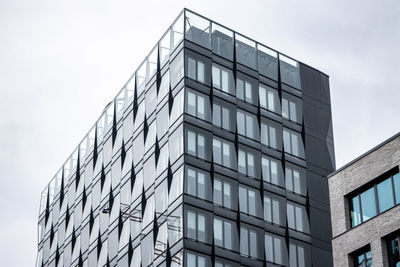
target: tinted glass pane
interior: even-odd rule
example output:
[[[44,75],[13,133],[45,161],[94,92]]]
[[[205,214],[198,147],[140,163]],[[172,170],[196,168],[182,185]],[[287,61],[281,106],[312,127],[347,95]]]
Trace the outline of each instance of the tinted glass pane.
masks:
[[[230,223],[228,222],[224,222],[224,239],[225,237],[224,243],[224,247],[228,249],[232,249],[232,227]]]
[[[352,204],[351,217],[352,227],[356,226],[361,223],[361,216],[360,209],[359,200],[358,196],[357,196],[352,199]]]
[[[375,196],[374,188],[372,188],[364,192],[360,195],[362,211],[362,219],[363,221],[367,221],[368,220],[376,215],[376,211]]]
[[[392,182],[391,178],[389,178],[382,182],[377,185],[377,190],[379,207],[379,211],[382,212],[392,207],[393,207],[394,203],[393,195]]]
[[[221,181],[217,180],[214,180],[214,203],[218,205],[222,205],[222,186]]]

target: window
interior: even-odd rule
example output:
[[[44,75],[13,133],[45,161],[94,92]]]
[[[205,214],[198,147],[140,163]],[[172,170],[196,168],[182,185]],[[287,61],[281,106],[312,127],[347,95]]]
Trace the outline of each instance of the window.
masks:
[[[205,159],[205,139],[204,135],[195,132],[191,130],[187,130],[187,153],[196,157],[200,158]]]
[[[146,117],[149,118],[152,113],[156,110],[157,104],[157,84],[155,83],[146,91],[145,96],[145,105]]]
[[[302,246],[294,243],[290,243],[289,248],[289,267],[305,267],[309,265],[306,265],[306,261],[305,248]]]
[[[261,214],[260,210],[261,208],[261,202],[259,193],[255,190],[243,186],[239,186],[239,203],[240,211],[247,214],[254,216],[260,216]]]
[[[400,265],[400,253],[399,249],[400,245],[399,242],[400,240],[399,235],[397,232],[396,234],[387,239],[388,256],[389,262],[389,267],[395,267]]]
[[[306,173],[305,169],[289,163],[288,162],[284,165],[286,165],[285,169],[285,173],[286,189],[297,194],[299,194],[305,196],[306,194],[307,188],[306,183]]]
[[[245,112],[241,110],[237,110],[237,125],[238,133],[251,139],[255,139],[258,140],[259,138],[259,133],[258,122],[255,115]]]
[[[279,114],[281,113],[280,106],[280,102],[278,92],[277,90],[270,87],[264,85],[260,85],[259,88],[259,94],[260,104],[261,108],[263,108],[272,112]]]
[[[265,233],[265,251],[266,259],[267,261],[272,262],[276,264],[287,266],[287,251],[285,239],[281,237],[267,233]]]
[[[374,188],[371,188],[360,194],[360,199],[362,210],[362,220],[365,221],[366,221],[375,216],[377,212],[376,213],[375,193]]]
[[[206,237],[205,233],[206,223],[206,219],[205,215],[197,213],[193,211],[188,210],[187,213],[187,228],[186,237],[202,242],[205,242]]]
[[[288,227],[294,230],[299,231],[305,233],[309,233],[309,226],[307,213],[304,206],[288,202],[287,205],[287,215]]]
[[[244,101],[249,103],[256,104],[257,102],[256,96],[253,91],[256,86],[255,87],[255,82],[250,80],[250,78],[244,78],[244,75],[238,73],[238,77],[236,80],[236,97]]]
[[[183,167],[180,167],[173,175],[168,197],[169,205],[171,205],[178,197],[182,195],[183,191],[183,180],[184,174]]]
[[[354,227],[370,219],[378,214],[383,212],[389,209],[395,205],[399,204],[400,175],[397,173],[382,181],[359,193],[353,194],[353,197],[350,198],[350,210],[351,226]]]
[[[353,257],[355,267],[372,267],[372,255],[370,247],[369,246],[355,253],[354,254],[354,259]],[[393,266],[395,266],[394,264]]]
[[[242,149],[239,149],[238,156],[238,171],[241,173],[251,177],[256,177],[255,157],[253,153],[246,151]]]
[[[234,94],[234,84],[233,75],[232,71],[219,65],[215,64],[213,64],[212,69],[212,81],[213,87],[222,91],[229,94]]]
[[[390,178],[385,180],[378,184],[377,185],[377,191],[379,212],[383,212],[390,208],[394,206],[394,202],[395,200],[393,196],[392,179]]]
[[[170,80],[169,69],[162,77],[159,89],[157,99],[158,97],[158,103],[162,103],[160,102],[168,95],[170,86]]]
[[[183,113],[184,109],[184,90],[180,90],[174,97],[173,100],[172,109],[170,115],[170,126],[171,126],[180,118]]]
[[[282,146],[282,134],[281,136],[282,130],[282,126],[279,124],[269,120],[264,119],[261,123],[261,140],[262,144],[263,144],[270,147],[274,149],[281,150]]]
[[[223,220],[218,218],[214,218],[214,241],[215,245],[228,249],[232,250],[233,248],[233,223],[228,221]]]
[[[254,230],[242,226],[240,229],[240,253],[243,255],[248,256],[253,258],[257,258],[258,257],[257,244],[257,232]]]
[[[209,115],[210,111],[210,106],[208,98],[204,95],[199,93],[192,90],[187,90],[187,101],[186,112],[191,115],[203,120],[208,120]]]
[[[229,168],[233,168],[233,159],[234,161],[233,152],[233,146],[232,142],[224,141],[221,139],[214,138],[213,141],[213,157],[214,163],[222,165]]]
[[[188,59],[188,77],[199,82],[204,83],[205,79],[205,67],[204,63],[189,56]]]
[[[279,225],[284,226],[286,220],[284,211],[285,203],[284,205],[285,200],[277,197],[271,194],[266,194],[264,197],[264,220],[271,223]]]
[[[186,189],[186,193],[193,196],[207,200],[211,200],[211,183],[209,174],[191,167],[187,167],[186,174],[186,183],[185,187]]]
[[[183,153],[183,127],[181,124],[169,137],[169,143],[168,141],[169,147],[170,163],[173,164]]]
[[[284,186],[283,177],[283,172],[281,162],[275,159],[266,156],[262,156],[262,172],[263,180],[266,182],[274,184],[282,187]]]
[[[287,153],[297,157],[303,158],[305,157],[304,152],[304,148],[302,138],[300,134],[300,133],[289,130],[284,128],[283,131],[283,139],[284,149],[285,153]]]
[[[222,128],[229,131],[234,131],[235,129],[235,124],[233,110],[235,108],[228,105],[223,102],[224,101],[214,100],[213,107],[213,123],[214,125]]]
[[[210,260],[208,257],[202,256],[196,253],[196,254],[192,252],[187,252],[186,255],[186,265],[184,266],[197,267],[205,267],[210,266]],[[171,260],[174,261],[174,259]]]
[[[282,96],[282,117],[283,117],[297,123],[301,123],[302,121],[302,106],[301,99],[299,99],[295,97],[290,96],[286,94]]]
[[[168,132],[169,124],[169,108],[168,104],[165,104],[157,113],[156,117],[157,131],[157,135],[158,139],[160,139]]]
[[[222,206],[227,208],[231,208],[231,187],[230,183],[215,178],[214,181],[214,192],[213,196],[214,200],[214,204]]]
[[[183,77],[184,76],[183,51],[181,51],[173,60],[170,65],[170,74],[171,88],[173,89],[180,81]]]

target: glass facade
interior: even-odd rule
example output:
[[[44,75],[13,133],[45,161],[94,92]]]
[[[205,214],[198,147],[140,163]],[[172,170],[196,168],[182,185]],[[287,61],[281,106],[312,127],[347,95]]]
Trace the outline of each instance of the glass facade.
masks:
[[[39,212],[38,251],[37,266],[213,266],[263,266],[264,262],[281,266],[310,266],[311,241],[307,181],[307,144],[304,139],[303,104],[299,63],[246,37],[185,9],[139,67],[42,193]],[[380,208],[385,209],[399,201],[397,197],[391,201],[387,198]],[[387,184],[382,184],[377,193],[389,190]],[[360,201],[368,201],[370,196],[366,194]],[[365,211],[361,216],[373,216]]]

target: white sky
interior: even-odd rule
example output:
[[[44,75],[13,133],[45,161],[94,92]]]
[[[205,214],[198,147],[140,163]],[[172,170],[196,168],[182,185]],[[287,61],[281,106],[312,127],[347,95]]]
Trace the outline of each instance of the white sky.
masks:
[[[0,0],[0,180],[0,252],[3,266],[33,266],[37,250],[37,221],[40,193],[99,116],[107,103],[113,98],[181,10],[186,7],[325,72],[330,76],[337,167],[341,166],[399,131],[400,97],[400,1],[323,0],[281,1],[252,0],[240,1],[153,1],[120,1],[90,0],[84,1]]]

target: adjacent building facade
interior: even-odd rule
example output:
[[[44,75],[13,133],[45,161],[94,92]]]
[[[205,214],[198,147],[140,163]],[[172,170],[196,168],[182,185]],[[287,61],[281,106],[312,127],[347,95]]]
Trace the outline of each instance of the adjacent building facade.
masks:
[[[400,265],[399,243],[400,225],[400,176],[399,172],[400,156],[400,134],[397,134],[368,152],[343,167],[329,177],[330,200],[331,210],[333,241],[334,266],[387,266],[394,267]]]
[[[331,235],[327,175],[335,170],[329,86],[328,76],[313,68],[290,58],[206,18],[185,9],[179,16],[115,98],[105,109],[102,115],[42,193],[40,210],[37,266],[187,266],[191,267],[286,266],[332,266]]]

